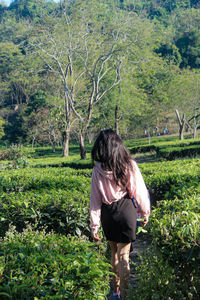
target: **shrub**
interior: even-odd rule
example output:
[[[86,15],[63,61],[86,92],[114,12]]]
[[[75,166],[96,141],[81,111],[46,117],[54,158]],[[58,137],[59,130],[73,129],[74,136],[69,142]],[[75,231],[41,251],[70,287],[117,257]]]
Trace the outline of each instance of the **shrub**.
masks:
[[[153,152],[153,151],[157,152],[157,147],[154,145],[144,145],[140,146],[136,146],[132,148],[129,149],[130,153],[133,154],[140,153]]]
[[[16,160],[17,161],[12,161],[12,162],[8,164],[7,168],[10,169],[16,169],[25,168],[29,166],[29,163],[26,158],[22,157]]]
[[[15,160],[15,161],[22,158],[26,158],[31,157],[31,156],[34,152],[34,149],[32,148],[26,148],[21,145],[17,145],[13,144],[7,149],[1,152],[0,153],[0,160]]]
[[[163,162],[151,164],[141,164],[140,168],[150,192],[152,204],[155,205],[157,201],[164,199],[173,199],[177,197],[183,199],[192,195],[200,191],[200,183],[199,179],[200,169],[200,159],[193,159],[191,160],[186,160],[167,162]]]
[[[170,259],[173,263],[188,264],[192,265],[194,268],[200,261],[200,257],[197,256],[199,250],[200,242],[200,233],[199,229],[200,219],[200,198],[196,197],[194,201],[190,201],[190,199],[180,201],[180,206],[178,199],[175,204],[174,201],[162,201],[161,206],[153,210],[151,217],[151,232],[153,239],[162,249],[162,253],[167,255],[168,259]],[[185,208],[187,208],[187,204],[191,207],[187,210],[183,209],[185,201]]]
[[[176,297],[171,299],[188,299],[187,295],[184,291],[188,291],[192,295],[190,299],[197,299],[197,295],[199,292],[199,287],[200,269],[199,271],[200,259],[199,253],[200,245],[200,232],[199,228],[200,220],[200,197],[193,197],[192,199],[164,201],[161,201],[159,207],[153,210],[150,221],[150,229],[153,240],[158,249],[163,261],[167,261],[168,265],[174,270],[173,273],[176,277],[177,284],[176,290],[182,292],[184,296],[180,298]],[[179,285],[180,281],[183,287]]]
[[[133,299],[156,300],[158,299],[169,300],[199,299],[198,294],[196,287],[198,287],[198,280],[194,280],[189,282],[187,280],[187,274],[184,278],[180,276],[179,271],[173,266],[169,263],[167,259],[162,256],[159,252],[152,248],[140,258],[140,264],[136,267],[138,279],[136,288],[132,291],[131,289],[129,292],[130,296],[129,299]],[[187,269],[184,270],[187,272]]]
[[[198,139],[196,140],[191,139],[187,140],[179,141],[181,140],[174,140],[168,141],[166,138],[161,140],[157,139],[152,141],[151,145],[149,145],[145,144],[142,140],[140,145],[136,144],[133,148],[129,147],[131,154],[141,153],[152,152],[156,152],[157,156],[163,158],[167,160],[173,160],[179,158],[190,157],[194,157],[199,155],[200,153],[200,142]]]
[[[56,189],[62,188],[66,190],[74,190],[82,191],[83,194],[88,193],[89,189],[90,178],[86,178],[86,176],[78,176],[79,171],[75,172],[68,168],[50,168],[46,169],[34,168],[35,169],[15,170],[10,171],[8,170],[3,172],[5,173],[0,173],[0,191],[9,192],[20,192],[34,189],[38,191],[40,190],[53,188]]]
[[[73,237],[70,238],[52,233],[47,234],[43,231],[35,231],[29,227],[20,234],[16,232],[12,226],[4,239],[0,241],[0,296],[2,300],[11,299],[23,300],[36,299],[69,299],[73,300],[78,299],[86,299],[90,300],[97,299],[104,299],[109,289],[109,284],[110,266],[103,255],[95,247],[94,243],[85,242]]]
[[[90,237],[89,220],[89,196],[85,196],[82,192],[76,191],[68,191],[60,189],[52,189],[48,190],[44,189],[42,192],[38,191],[30,191],[17,193],[13,192],[8,194],[2,192],[0,204],[0,236],[4,236],[11,222],[15,225],[17,230],[21,232],[25,226],[26,222],[28,222],[33,225],[37,223],[37,228],[41,229],[45,227],[48,232],[52,230],[58,233],[65,234],[71,234],[77,236],[85,235]]]
[[[200,155],[200,145],[198,144],[199,145],[194,145],[186,147],[173,147],[165,149],[160,148],[157,152],[158,156],[160,156],[168,160],[174,160],[179,158],[190,157],[195,157]]]

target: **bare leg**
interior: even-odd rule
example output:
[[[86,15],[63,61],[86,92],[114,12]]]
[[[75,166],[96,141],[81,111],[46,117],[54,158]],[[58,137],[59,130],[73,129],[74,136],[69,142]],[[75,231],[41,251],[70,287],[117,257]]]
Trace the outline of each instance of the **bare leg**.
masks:
[[[118,244],[116,242],[110,241],[109,242],[109,243],[111,247],[111,258],[112,272],[116,274],[116,276],[113,276],[113,289],[114,293],[118,293],[119,291],[120,282],[119,273],[119,268],[118,251]]]
[[[129,282],[130,270],[129,260],[130,248],[131,244],[130,243],[124,244],[126,243],[118,243],[117,251],[118,255],[119,265],[120,286],[121,294],[121,298],[122,300],[126,300],[127,298],[127,294]]]

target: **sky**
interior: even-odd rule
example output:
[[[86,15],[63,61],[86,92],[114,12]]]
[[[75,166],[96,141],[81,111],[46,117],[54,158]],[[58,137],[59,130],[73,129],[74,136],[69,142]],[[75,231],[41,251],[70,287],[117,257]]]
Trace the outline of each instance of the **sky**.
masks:
[[[3,0],[4,3],[8,5],[13,1],[11,0]],[[59,0],[54,0],[55,2],[59,2]]]

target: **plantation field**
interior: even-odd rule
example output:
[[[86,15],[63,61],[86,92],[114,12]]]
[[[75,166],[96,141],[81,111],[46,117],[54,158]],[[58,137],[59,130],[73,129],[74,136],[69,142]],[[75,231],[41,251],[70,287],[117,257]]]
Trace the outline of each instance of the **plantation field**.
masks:
[[[106,299],[110,286],[109,250],[101,231],[102,243],[93,243],[90,238],[89,221],[89,202],[91,175],[92,169],[89,152],[86,160],[81,161],[77,153],[78,149],[74,144],[71,148],[71,156],[66,158],[61,157],[61,148],[54,153],[48,147],[25,151],[22,157],[16,157],[12,160],[2,160],[0,172],[0,191],[1,195],[0,206],[0,299],[99,299]],[[156,162],[139,164],[151,196],[152,212],[146,233],[140,233],[144,239],[149,236],[152,240],[152,245],[148,253],[140,258],[140,263],[137,269],[137,286],[133,291],[130,286],[129,299],[172,299],[199,299],[200,225],[200,159],[197,155],[193,158],[186,156],[183,160],[182,151],[188,147],[199,147],[199,141],[187,140],[182,146],[179,141],[169,140],[160,139],[156,146],[167,150],[174,146],[181,148],[179,159],[168,161],[155,155]],[[140,141],[130,141],[126,142],[128,149],[147,147]]]

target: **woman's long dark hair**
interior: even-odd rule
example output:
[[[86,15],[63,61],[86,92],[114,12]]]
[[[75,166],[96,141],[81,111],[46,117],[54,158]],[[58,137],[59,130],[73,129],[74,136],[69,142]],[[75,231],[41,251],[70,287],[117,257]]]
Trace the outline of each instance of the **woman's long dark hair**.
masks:
[[[100,162],[103,169],[108,170],[113,172],[114,179],[117,185],[121,184],[126,186],[127,182],[127,169],[132,168],[131,161],[132,159],[129,152],[123,144],[119,136],[111,129],[107,129],[101,131],[96,140],[92,149],[91,154],[93,163],[95,161]]]

